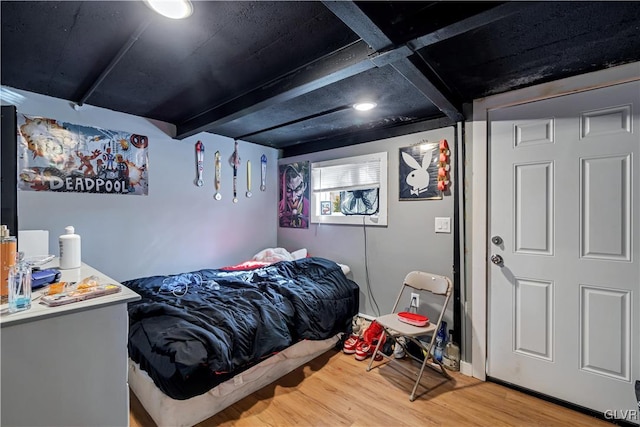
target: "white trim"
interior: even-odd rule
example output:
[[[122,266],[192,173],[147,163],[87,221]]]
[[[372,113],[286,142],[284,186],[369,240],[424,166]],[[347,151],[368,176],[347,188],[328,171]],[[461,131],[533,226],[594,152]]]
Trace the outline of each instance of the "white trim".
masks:
[[[471,272],[471,326],[472,346],[471,353],[472,375],[482,380],[486,379],[485,365],[486,361],[486,305],[487,301],[486,288],[486,268],[487,198],[487,139],[486,120],[478,120],[475,116],[476,106],[474,101],[474,119],[472,123],[472,168],[471,177],[473,184],[471,201],[472,209]]]
[[[487,228],[488,191],[487,182],[488,150],[487,117],[490,110],[516,105],[622,83],[640,80],[640,62],[633,63],[568,78],[521,89],[473,101],[472,141],[467,141],[472,147],[472,169],[469,179],[473,180],[472,203],[471,284],[472,288],[471,295],[472,370],[473,376],[482,380],[486,380],[487,338]]]
[[[359,312],[357,316],[365,319],[369,321],[371,321],[375,320],[375,316],[368,315],[363,313]]]
[[[357,225],[380,226],[387,226],[388,217],[387,213],[388,209],[388,153],[386,151],[342,158],[311,163],[310,174],[313,182],[313,172],[314,168],[320,168],[329,166],[342,165],[348,163],[364,163],[372,161],[380,162],[379,203],[379,212],[374,215],[321,215],[317,214],[317,205],[316,196],[313,189],[315,183],[311,183],[312,193],[310,202],[311,212],[311,224],[338,224]]]
[[[467,376],[473,376],[472,371],[472,364],[464,361],[461,361],[460,364],[460,373]]]

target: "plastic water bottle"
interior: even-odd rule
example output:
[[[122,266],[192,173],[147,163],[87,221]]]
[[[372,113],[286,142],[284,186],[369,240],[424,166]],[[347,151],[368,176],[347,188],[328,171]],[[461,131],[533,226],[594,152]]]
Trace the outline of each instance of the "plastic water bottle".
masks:
[[[460,349],[458,345],[452,341],[453,330],[449,330],[449,336],[450,338],[445,347],[443,357],[443,362],[444,366],[454,371],[459,371],[460,367]]]
[[[67,226],[65,229],[65,233],[59,237],[60,259],[59,269],[73,269],[81,267],[81,239],[79,235],[75,234],[75,230],[73,226]]]
[[[435,343],[434,358],[441,363],[442,359],[444,350],[447,339],[446,329],[447,325],[445,321],[442,321],[439,328],[437,332]]]

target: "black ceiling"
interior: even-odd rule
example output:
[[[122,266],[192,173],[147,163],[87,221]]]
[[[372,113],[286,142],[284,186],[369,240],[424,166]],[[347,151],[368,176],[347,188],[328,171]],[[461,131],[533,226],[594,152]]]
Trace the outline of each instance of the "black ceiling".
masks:
[[[434,2],[194,1],[194,15],[182,21],[172,20],[156,15],[141,1],[1,1],[1,81],[2,85],[175,124],[178,140],[204,131],[283,149],[284,156],[367,141],[462,119],[462,105],[484,96],[640,60],[640,2],[482,2],[438,1]],[[350,105],[364,98],[376,100],[378,108],[366,113],[355,112]]]

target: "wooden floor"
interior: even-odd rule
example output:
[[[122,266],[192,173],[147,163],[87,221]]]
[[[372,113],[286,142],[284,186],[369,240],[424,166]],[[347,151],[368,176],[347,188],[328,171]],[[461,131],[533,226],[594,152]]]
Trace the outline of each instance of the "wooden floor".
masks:
[[[606,422],[493,383],[485,382],[453,372],[450,380],[429,369],[425,371],[418,396],[414,402],[409,401],[409,392],[413,384],[398,368],[388,365],[366,372],[366,362],[356,361],[353,356],[332,350],[268,386],[199,424],[200,427],[231,426],[432,426],[612,426]],[[133,393],[131,393],[130,427],[156,426]]]

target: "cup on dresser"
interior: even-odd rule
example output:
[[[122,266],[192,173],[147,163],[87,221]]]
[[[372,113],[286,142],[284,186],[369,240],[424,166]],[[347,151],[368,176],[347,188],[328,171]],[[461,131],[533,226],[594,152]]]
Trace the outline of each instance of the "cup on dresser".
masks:
[[[23,260],[23,253],[19,252],[17,256],[17,261],[11,268],[9,272],[8,282],[9,300],[9,312],[13,313],[25,310],[31,308],[31,278],[32,280],[31,266]]]

